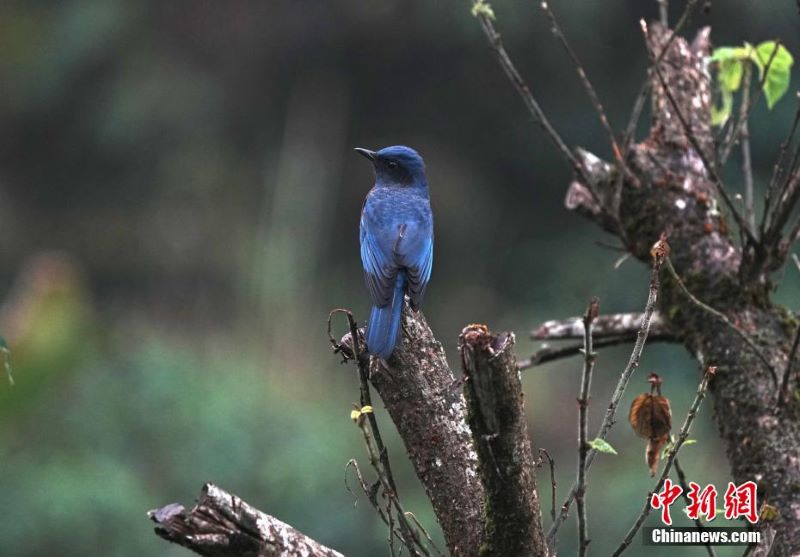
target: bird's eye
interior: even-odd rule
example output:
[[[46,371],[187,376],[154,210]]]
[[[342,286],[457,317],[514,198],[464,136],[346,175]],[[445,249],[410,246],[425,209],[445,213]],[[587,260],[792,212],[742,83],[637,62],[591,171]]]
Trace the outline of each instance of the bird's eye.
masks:
[[[388,168],[392,169],[397,168],[398,164],[397,162],[389,160],[387,163]]]

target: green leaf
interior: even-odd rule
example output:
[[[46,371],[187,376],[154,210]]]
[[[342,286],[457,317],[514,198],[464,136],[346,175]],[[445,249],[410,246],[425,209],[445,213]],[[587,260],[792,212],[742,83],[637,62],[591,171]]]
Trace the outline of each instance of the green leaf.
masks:
[[[600,438],[596,438],[588,443],[591,448],[601,453],[612,454],[618,454],[616,450],[606,441]]]
[[[491,6],[483,0],[475,0],[471,9],[472,15],[476,17],[483,16],[491,20],[495,20],[495,15],[493,10]]]
[[[733,93],[725,89],[720,90],[721,105],[717,107],[716,103],[712,104],[711,109],[711,122],[713,126],[723,126],[731,116],[733,105]]]
[[[793,64],[793,57],[783,45],[776,45],[775,41],[766,41],[756,46],[754,60],[759,66],[761,77],[764,81],[763,89],[769,110],[783,97],[788,90],[791,76],[791,68]],[[763,78],[763,70],[769,65],[766,79]]]
[[[736,91],[740,88],[743,74],[743,62],[740,60],[724,60],[719,63],[718,72],[718,81],[722,90],[732,92]]]

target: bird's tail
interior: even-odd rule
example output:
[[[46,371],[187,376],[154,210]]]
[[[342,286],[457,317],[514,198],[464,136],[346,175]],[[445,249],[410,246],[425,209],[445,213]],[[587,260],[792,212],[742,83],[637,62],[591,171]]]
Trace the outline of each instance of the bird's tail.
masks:
[[[376,355],[383,359],[389,359],[397,343],[399,333],[406,283],[406,273],[403,269],[397,273],[393,295],[389,303],[383,307],[373,306],[367,326],[366,337],[367,346],[369,353]]]

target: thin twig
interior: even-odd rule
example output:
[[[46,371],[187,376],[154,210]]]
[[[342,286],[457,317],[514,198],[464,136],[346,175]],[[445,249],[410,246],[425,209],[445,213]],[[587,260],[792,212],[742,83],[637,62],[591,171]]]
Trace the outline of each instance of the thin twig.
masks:
[[[556,515],[556,494],[557,486],[555,474],[555,463],[546,448],[539,448],[539,459],[537,467],[542,465],[544,457],[548,460],[550,469],[551,489],[551,519],[555,521]]]
[[[767,358],[751,338],[731,321],[724,314],[701,301],[692,294],[685,285],[677,273],[669,257],[666,257],[666,266],[668,271],[679,287],[680,290],[691,303],[700,309],[712,315],[721,321],[738,335],[764,364],[772,376],[773,384],[778,387],[778,379],[776,370]]]
[[[552,125],[508,55],[503,45],[500,34],[496,30],[492,20],[494,15],[490,12],[473,8],[473,12],[479,21],[491,47],[494,51],[502,68],[522,99],[535,123],[543,129],[550,140],[580,178],[589,190],[594,200],[602,206],[601,200],[592,181],[581,164]],[[481,5],[480,0],[476,0],[473,5]]]
[[[767,189],[765,193],[764,209],[762,215],[760,226],[761,237],[764,236],[773,197],[775,189],[780,178],[785,164],[785,158],[788,151],[788,147],[792,144],[800,121],[800,90],[796,94],[797,104],[793,121],[791,128],[787,137],[781,145],[778,158],[775,163],[770,181]],[[787,176],[791,174],[791,169],[789,169]]]
[[[427,530],[421,523],[417,517],[410,511],[406,511],[405,515],[410,518],[411,518],[414,523],[424,535],[429,543],[434,549],[438,555],[442,556],[444,554],[442,552],[435,543],[430,534]]]
[[[668,10],[669,4],[668,0],[658,0],[660,20],[661,24],[666,28],[668,28]]]
[[[687,504],[690,504],[691,502],[688,496],[689,488],[686,476],[676,456],[674,460],[674,465],[678,480],[682,490],[682,495]],[[710,543],[706,543],[705,546],[709,557],[716,557],[713,547]],[[694,522],[697,528],[701,532],[705,530],[705,527],[699,518],[695,518]]]
[[[688,437],[691,426],[696,416],[701,403],[706,394],[709,379],[714,375],[715,368],[709,366],[704,372],[695,396],[679,434],[668,455],[662,474],[653,490],[649,492],[639,515],[623,540],[613,554],[613,557],[617,557],[625,551],[651,511],[651,497],[661,489],[681,448]]]
[[[687,138],[698,155],[709,177],[742,231],[754,246],[757,242],[747,223],[737,209],[727,192],[714,166],[710,163],[695,134],[682,112],[665,78],[658,65],[654,63],[653,68],[666,95],[682,127]],[[646,39],[645,43],[651,59],[655,61],[655,56],[649,44],[649,32],[643,20],[641,26]]]
[[[754,193],[753,174],[751,157],[750,140],[747,109],[749,102],[751,79],[751,65],[745,64],[742,82],[742,97],[739,117],[742,122],[741,140],[742,162],[742,170],[744,178],[744,189],[745,219],[752,230],[755,230],[754,199]]]
[[[411,555],[421,554],[429,557],[430,553],[420,539],[417,531],[408,520],[396,492],[391,486],[388,471],[384,468],[371,425],[369,420],[364,419],[363,414],[357,418],[356,422],[363,435],[370,462],[377,475],[383,490],[395,511],[403,537],[397,536],[402,541]],[[369,412],[367,416],[373,413]]]
[[[796,329],[794,337],[789,354],[787,364],[784,371],[779,393],[778,404],[779,406],[788,404],[790,399],[789,394],[789,383],[790,377],[798,351],[798,346],[800,343],[800,325],[798,325]]]
[[[583,347],[582,343],[576,343],[565,346],[556,348],[548,346],[542,348],[533,353],[530,357],[518,360],[517,366],[520,371],[537,367],[543,364],[571,357],[576,356],[582,353]],[[610,347],[632,342],[636,340],[636,334],[629,334],[593,340],[595,350],[602,348]],[[670,334],[651,334],[649,338],[649,342],[677,342],[677,338]]]
[[[633,145],[634,135],[651,87],[653,67],[661,63],[674,40],[688,23],[695,8],[700,0],[689,0],[686,5],[682,14],[667,39],[653,66],[649,68],[635,100],[629,119],[622,138],[623,153],[622,158],[627,161]],[[617,179],[614,189],[613,207],[614,215],[618,218],[621,202],[622,189],[624,176],[620,174]]]
[[[611,399],[604,418],[597,435],[598,439],[605,439],[615,422],[614,417],[628,383],[633,373],[638,367],[642,352],[649,333],[651,319],[655,310],[660,286],[659,279],[659,272],[664,259],[662,255],[655,255],[655,250],[649,286],[648,297],[636,341],[628,362],[619,379]],[[576,495],[577,485],[573,484],[567,497],[563,503],[559,514],[547,533],[547,541],[550,547],[554,546],[556,536],[561,526],[568,517],[571,504]],[[593,449],[588,452],[586,459],[586,469],[589,470],[597,452]],[[662,240],[666,245],[666,240]]]
[[[759,82],[757,91],[751,98],[746,108],[744,119],[740,118],[733,130],[733,132],[719,148],[719,159],[720,165],[724,165],[728,158],[733,146],[739,138],[742,132],[743,127],[747,122],[755,105],[760,98],[772,63],[778,52],[781,42],[776,38],[774,48],[764,67],[763,73]]]
[[[578,400],[579,414],[579,432],[577,486],[575,498],[576,502],[579,540],[579,557],[585,557],[589,542],[587,528],[587,516],[585,504],[586,480],[586,459],[589,448],[588,441],[588,408],[590,396],[592,374],[596,360],[596,355],[593,350],[592,343],[592,323],[599,313],[599,302],[597,298],[593,298],[588,305],[583,319],[584,327],[584,345],[583,349],[584,359],[580,395]]]
[[[576,53],[569,43],[555,15],[547,1],[542,1],[540,5],[550,21],[552,31],[563,47],[572,61],[582,85],[605,131],[608,136],[613,155],[625,177],[638,184],[638,181],[629,169],[616,140],[615,134],[610,124],[603,106]]]

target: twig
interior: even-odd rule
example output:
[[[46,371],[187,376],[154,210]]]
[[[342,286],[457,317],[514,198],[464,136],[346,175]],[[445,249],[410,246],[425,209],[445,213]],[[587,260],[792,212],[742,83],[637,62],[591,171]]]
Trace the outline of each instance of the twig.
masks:
[[[776,371],[773,366],[751,338],[731,321],[724,314],[710,306],[702,302],[691,293],[680,278],[668,256],[666,259],[666,266],[670,275],[677,284],[681,291],[691,303],[700,309],[714,316],[735,332],[747,345],[753,352],[762,361],[769,371],[772,377],[774,385],[778,387],[778,379]]]
[[[535,352],[529,357],[524,359],[518,360],[517,366],[520,371],[533,368],[543,364],[578,355],[582,353],[583,348],[582,344],[578,343],[556,348],[548,346],[541,348]],[[636,333],[628,335],[622,335],[597,339],[593,341],[595,350],[636,341]],[[654,334],[651,327],[651,332],[648,338],[650,343],[657,342],[678,342],[677,338],[670,334]]]
[[[602,204],[593,182],[589,178],[583,167],[552,125],[519,72],[516,68],[505,50],[500,35],[496,30],[492,21],[494,15],[486,10],[476,9],[476,6],[486,6],[479,0],[474,0],[473,5],[473,12],[479,21],[491,47],[494,51],[503,70],[518,92],[535,123],[543,129],[550,140],[585,184],[596,202]]]
[[[371,464],[378,477],[384,492],[395,511],[402,535],[398,537],[404,544],[411,555],[421,554],[429,557],[430,553],[420,539],[417,531],[409,522],[390,480],[389,472],[385,469],[371,425],[371,421],[365,419],[363,414],[356,419],[357,424],[363,435]],[[368,416],[374,412],[368,412]]]
[[[650,328],[651,319],[655,310],[660,285],[659,280],[659,272],[664,260],[663,255],[654,252],[648,298],[635,344],[628,362],[618,381],[597,436],[600,439],[604,439],[615,423],[614,417],[631,376],[638,366]],[[567,497],[562,505],[560,513],[549,529],[547,536],[548,545],[552,548],[559,529],[568,516],[571,504],[576,495],[577,485],[573,484]],[[597,451],[593,449],[588,452],[586,459],[586,470],[590,468]],[[662,238],[661,242],[666,246],[666,241]]]
[[[625,177],[638,184],[638,181],[628,167],[616,140],[615,134],[610,124],[603,106],[577,55],[569,43],[554,14],[547,1],[542,1],[540,5],[550,21],[552,32],[560,42],[572,61],[582,85],[608,137],[614,158]]]
[[[412,512],[408,511],[404,514],[411,519],[419,530],[423,533],[426,538],[428,542],[434,549],[438,555],[442,556],[444,554],[442,552],[435,543],[432,537],[425,527],[421,523],[417,517]]]
[[[599,312],[599,302],[597,298],[593,298],[587,307],[584,317],[584,346],[583,350],[584,360],[580,394],[578,401],[579,413],[579,439],[578,454],[577,487],[575,496],[577,511],[579,542],[579,557],[585,557],[589,542],[587,530],[587,515],[585,505],[586,477],[586,459],[589,448],[588,443],[588,407],[590,396],[592,374],[596,360],[596,355],[593,350],[592,343],[592,324]]]
[[[666,28],[668,28],[668,8],[669,4],[668,0],[658,0],[660,20],[661,24]]]
[[[682,487],[682,495],[687,504],[690,504],[691,502],[688,496],[688,493],[690,489],[684,472],[676,456],[674,460],[674,465],[680,486]],[[705,546],[709,557],[717,557],[714,550],[710,543],[706,543]],[[699,531],[704,531],[705,527],[699,518],[695,518],[694,523]]]
[[[779,406],[788,404],[790,399],[789,394],[789,383],[790,377],[798,351],[798,345],[800,345],[800,325],[798,325],[795,333],[789,354],[787,364],[784,371],[779,393],[778,404]]]
[[[720,165],[724,165],[730,154],[732,147],[739,138],[742,132],[743,126],[746,124],[755,105],[760,98],[772,63],[780,47],[780,41],[776,39],[774,48],[764,67],[763,73],[759,82],[757,91],[751,98],[746,107],[744,119],[740,118],[737,123],[731,135],[719,148],[719,157]]]
[[[344,481],[346,490],[355,496],[355,494],[351,488],[347,480],[347,473],[350,468],[354,470],[356,477],[361,488],[371,505],[384,523],[389,526],[390,534],[394,529],[391,520],[390,513],[385,513],[377,501],[378,488],[380,484],[379,481],[371,487],[366,483],[357,460],[353,458],[348,461],[345,467],[345,474]],[[356,498],[354,505],[358,502]]]
[[[739,118],[742,123],[741,134],[742,170],[744,178],[744,189],[745,219],[752,230],[755,230],[754,199],[754,190],[749,131],[747,108],[749,102],[751,78],[751,68],[749,64],[745,64],[742,82],[742,98],[740,108],[740,114]]]
[[[770,210],[775,188],[780,177],[785,163],[785,158],[789,147],[792,143],[800,121],[800,90],[796,94],[797,105],[792,125],[787,137],[781,145],[779,155],[774,166],[772,175],[767,189],[765,193],[764,209],[762,215],[760,226],[760,233],[763,238],[767,224],[767,220]],[[786,176],[791,175],[791,166]]]
[[[556,494],[557,486],[555,474],[555,463],[546,448],[539,448],[539,460],[537,466],[541,466],[544,458],[548,460],[550,469],[551,487],[551,519],[555,521],[556,515],[556,508],[555,504],[556,500]]]
[[[749,227],[739,212],[725,189],[715,168],[709,161],[700,144],[695,134],[682,112],[665,78],[658,65],[654,63],[653,68],[666,95],[682,127],[687,138],[698,155],[709,177],[742,231],[750,242],[754,245],[758,242]],[[650,38],[646,24],[642,20],[641,27],[646,39]],[[648,39],[645,41],[650,58],[655,61],[655,56],[650,47]]]
[[[651,510],[651,497],[661,489],[682,446],[688,437],[691,425],[695,418],[701,403],[706,394],[708,383],[716,370],[713,366],[705,370],[690,408],[676,440],[669,452],[662,474],[653,490],[649,492],[639,515],[621,543],[615,551],[612,557],[617,557],[623,553],[631,543],[635,535],[646,519]]]
[[[653,67],[660,64],[668,51],[673,41],[688,23],[693,12],[699,0],[689,0],[686,5],[678,21],[666,41],[653,66],[649,68],[635,100],[629,119],[622,138],[623,152],[622,156],[623,160],[627,160],[633,145],[634,135],[651,87]],[[614,215],[618,217],[620,208],[623,182],[623,175],[620,173],[615,184],[613,203]]]

